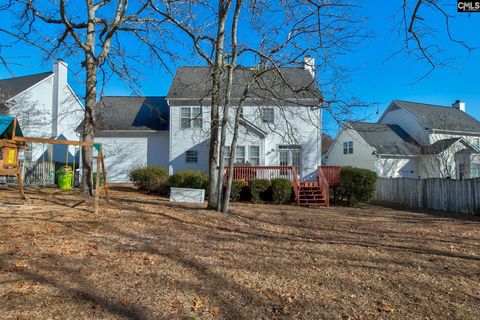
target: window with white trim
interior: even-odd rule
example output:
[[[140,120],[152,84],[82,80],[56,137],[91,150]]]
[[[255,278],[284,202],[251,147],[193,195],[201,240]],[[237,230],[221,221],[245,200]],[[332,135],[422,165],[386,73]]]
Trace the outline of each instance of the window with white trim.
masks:
[[[258,146],[250,146],[249,149],[249,163],[253,166],[259,166],[260,164],[260,147]]]
[[[200,107],[181,107],[180,121],[180,125],[181,129],[194,128],[202,128],[203,119],[202,116],[202,108]]]
[[[198,152],[195,150],[190,150],[186,151],[186,162],[189,163],[197,163],[198,161]]]
[[[353,154],[353,141],[346,141],[348,142],[343,142],[343,153],[346,154]]]
[[[191,126],[191,121],[190,123],[191,115],[191,108],[189,107],[182,107],[181,110],[181,114],[180,116],[181,122],[180,124],[182,129],[190,128]]]
[[[196,128],[202,128],[203,119],[202,116],[202,108],[200,107],[193,107],[192,110],[192,117],[193,127]]]
[[[231,150],[230,146],[224,146],[224,164],[227,165],[229,164],[230,158],[230,148]]]
[[[235,163],[245,163],[245,146],[236,146],[235,153]]]
[[[270,123],[274,123],[274,108],[270,107],[266,107],[262,109],[262,118],[263,122]]]

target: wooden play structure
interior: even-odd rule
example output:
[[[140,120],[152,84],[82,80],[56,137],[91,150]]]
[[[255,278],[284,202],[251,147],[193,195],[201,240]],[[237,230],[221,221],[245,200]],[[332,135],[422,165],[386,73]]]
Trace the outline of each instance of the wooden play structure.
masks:
[[[95,213],[98,213],[100,189],[100,176],[103,175],[103,187],[107,202],[109,201],[108,192],[107,179],[105,169],[102,145],[98,143],[82,141],[62,140],[46,139],[42,138],[24,137],[16,118],[8,116],[0,116],[0,176],[16,176],[18,185],[19,193],[22,199],[26,199],[23,186],[22,171],[19,160],[19,154],[21,150],[25,148],[27,142],[63,145],[71,145],[85,147],[95,148],[98,152],[95,182]]]

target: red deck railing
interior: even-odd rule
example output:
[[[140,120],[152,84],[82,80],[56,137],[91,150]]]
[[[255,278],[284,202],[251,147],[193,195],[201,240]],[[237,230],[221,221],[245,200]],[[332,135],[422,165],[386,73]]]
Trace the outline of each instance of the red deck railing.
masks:
[[[248,181],[252,179],[266,179],[270,180],[278,178],[285,178],[291,180],[292,182],[296,179],[298,180],[297,173],[293,173],[294,167],[288,166],[235,166],[233,173],[233,179],[239,179],[244,180],[246,185],[248,185]],[[225,174],[229,168],[225,167]]]
[[[250,179],[266,179],[271,180],[277,178],[284,178],[289,179],[292,183],[296,203],[299,204],[299,195],[301,184],[310,186],[319,184],[318,185],[325,197],[328,207],[329,201],[329,188],[339,186],[340,182],[340,167],[336,166],[318,166],[318,177],[317,181],[301,182],[299,178],[295,167],[291,166],[235,166],[233,172],[233,179],[237,180],[238,179],[244,181],[245,186],[247,186]],[[224,172],[224,177],[226,178],[228,167],[225,167]]]
[[[322,193],[325,199],[326,206],[328,207],[329,205],[330,196],[329,195],[329,190],[330,186],[328,181],[322,169],[323,168],[319,166],[318,169],[318,178],[319,188],[321,189],[321,193]]]
[[[330,187],[338,187],[340,184],[340,167],[338,166],[320,166],[322,167],[318,167],[320,173],[320,170],[323,174]]]

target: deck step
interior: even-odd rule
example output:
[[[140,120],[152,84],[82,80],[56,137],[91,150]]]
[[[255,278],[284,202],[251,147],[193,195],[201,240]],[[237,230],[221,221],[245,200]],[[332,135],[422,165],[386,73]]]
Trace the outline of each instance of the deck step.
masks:
[[[328,207],[327,200],[321,190],[318,183],[312,182],[305,183],[301,183],[298,192],[298,205],[306,207]]]

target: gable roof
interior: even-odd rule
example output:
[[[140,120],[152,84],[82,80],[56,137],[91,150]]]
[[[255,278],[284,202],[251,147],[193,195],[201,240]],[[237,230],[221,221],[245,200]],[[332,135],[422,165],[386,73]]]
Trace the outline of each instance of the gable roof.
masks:
[[[169,131],[169,109],[165,97],[159,97],[149,96],[145,97],[133,96],[103,96],[98,103],[99,107],[96,112],[96,120],[95,129],[102,131],[117,130],[140,131],[150,130],[155,131]]]
[[[300,68],[281,68],[269,71],[261,75],[250,88],[250,92],[248,96],[248,100],[256,105],[271,105],[277,103],[292,105],[298,105],[315,106],[320,104],[322,97],[320,92],[317,87],[317,83],[308,71]],[[190,67],[179,67],[174,78],[167,95],[170,106],[203,105],[209,105],[211,94],[211,68],[207,67]],[[237,68],[234,72],[232,90],[232,104],[241,98],[247,84],[252,80],[255,75],[255,70],[250,68]],[[226,83],[226,75],[223,75],[221,86],[224,88]]]
[[[412,102],[397,100],[393,100],[392,103],[405,109],[426,125],[428,129],[432,129],[445,131],[476,132],[480,133],[480,122],[465,112],[459,110],[451,107]]]
[[[16,118],[9,116],[0,116],[0,139],[12,139],[13,129],[14,119]],[[23,136],[23,134],[19,124],[18,125],[18,121],[17,124],[15,128],[15,136]]]
[[[371,147],[375,148],[377,154],[390,155],[418,155],[421,149],[420,145],[398,125],[394,125],[360,122],[353,121],[346,124],[356,131]]]
[[[31,75],[9,78],[0,80],[0,102],[5,102],[45,79],[53,75],[53,72],[45,72]]]
[[[467,148],[467,150],[473,151],[474,153],[478,153],[478,149],[477,151],[467,140],[462,137],[458,137],[454,138],[443,139],[436,141],[432,144],[427,146],[423,146],[422,149],[422,154],[427,155],[437,155],[453,146],[455,143],[460,142],[464,144]]]

